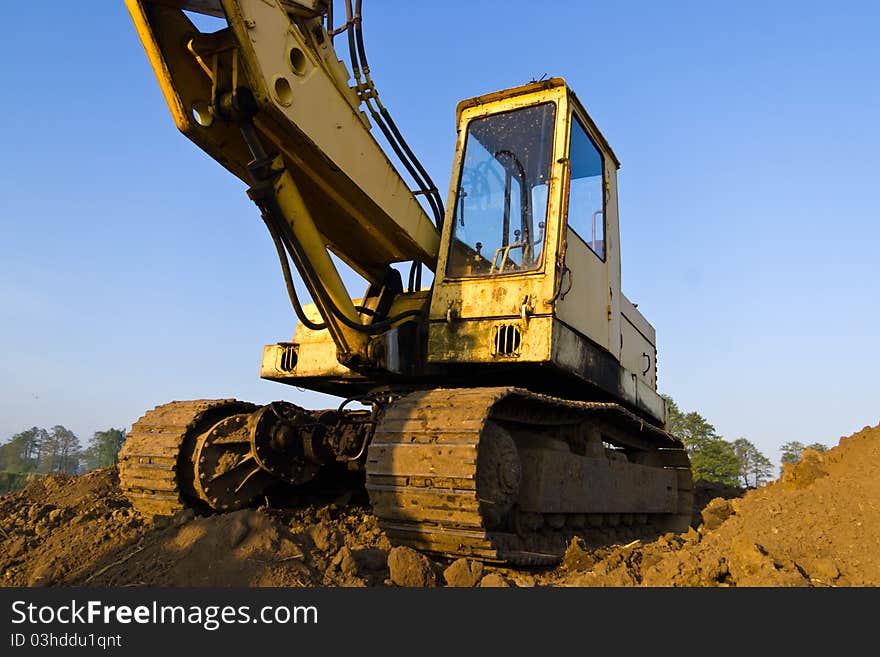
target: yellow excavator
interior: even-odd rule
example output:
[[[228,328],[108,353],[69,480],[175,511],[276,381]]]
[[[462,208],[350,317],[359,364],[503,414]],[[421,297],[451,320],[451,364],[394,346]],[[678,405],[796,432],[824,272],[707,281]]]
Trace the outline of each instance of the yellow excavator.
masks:
[[[297,323],[292,339],[264,347],[260,377],[344,398],[336,409],[308,410],[283,400],[261,406],[233,399],[177,401],[158,406],[134,423],[120,452],[120,482],[135,508],[148,515],[170,515],[190,506],[201,512],[234,510],[249,505],[279,481],[295,487],[347,470],[362,473],[372,509],[390,540],[432,553],[519,564],[549,564],[561,559],[570,536],[594,533],[620,538],[688,529],[694,492],[689,460],[681,441],[666,431],[666,403],[656,391],[657,356],[655,330],[622,292],[615,154],[564,79],[552,78],[464,100],[457,105],[457,144],[448,195],[445,201],[380,101],[365,54],[361,0],[345,0],[345,16],[336,20],[329,0],[125,0],[178,129],[243,182],[273,240]],[[331,254],[366,280],[364,295],[353,299]],[[225,19],[222,29],[202,33],[191,19],[193,12]],[[313,303],[300,302],[290,264],[298,274]],[[335,41],[346,41],[351,70],[338,58]],[[422,270],[434,273],[430,285],[422,285]],[[391,164],[386,149],[392,150],[401,167]]]

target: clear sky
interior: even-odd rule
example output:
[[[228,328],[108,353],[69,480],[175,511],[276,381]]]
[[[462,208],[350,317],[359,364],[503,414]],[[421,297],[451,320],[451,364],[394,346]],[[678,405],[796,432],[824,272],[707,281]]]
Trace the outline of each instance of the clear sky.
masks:
[[[877,244],[880,239],[880,4],[873,2],[582,2],[365,0],[364,34],[373,77],[398,124],[441,188],[448,182],[454,146],[454,108],[458,100],[548,75],[567,78],[623,163],[619,174],[624,290],[658,329],[660,391],[672,396],[684,410],[698,410],[729,440],[746,436],[775,463],[786,440],[829,443],[880,420],[877,383],[880,366]],[[291,337],[294,323],[270,238],[239,182],[176,131],[122,1],[96,3],[6,3],[0,51],[3,161],[0,182],[0,441],[30,426],[66,425],[85,442],[92,432],[113,426],[127,428],[148,408],[175,399],[234,397],[262,403],[281,398],[314,408],[338,401],[258,379],[262,345]]]

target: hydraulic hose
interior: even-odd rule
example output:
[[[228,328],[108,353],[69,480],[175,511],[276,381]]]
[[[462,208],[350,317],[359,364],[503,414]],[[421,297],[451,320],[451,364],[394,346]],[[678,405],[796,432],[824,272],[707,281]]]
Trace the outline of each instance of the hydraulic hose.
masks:
[[[287,290],[289,299],[300,322],[311,330],[316,331],[327,329],[326,323],[316,323],[311,321],[306,315],[301,305],[293,282],[287,254],[281,240],[270,219],[264,214],[261,215],[268,229],[273,241],[280,261],[284,280]]]
[[[320,297],[320,301],[334,316],[339,322],[351,329],[371,335],[375,335],[384,332],[397,323],[409,317],[418,317],[422,316],[422,311],[415,309],[403,312],[393,317],[369,324],[362,324],[355,322],[348,318],[334,302],[328,293],[320,284],[320,278],[308,258],[301,255],[303,250],[294,233],[283,219],[283,214],[275,196],[271,195],[261,201],[261,209],[272,221],[275,229],[279,231],[281,240],[290,255],[301,270],[305,270],[307,279],[315,282],[314,289],[310,291]]]
[[[419,193],[424,194],[431,209],[437,229],[442,229],[444,211],[443,203],[436,186],[405,140],[388,112],[379,99],[377,90],[369,74],[369,67],[366,57],[361,26],[362,20],[362,0],[357,0],[353,10],[351,0],[346,0],[347,25],[349,54],[354,77],[358,88],[363,92],[361,96],[371,116],[419,189]]]

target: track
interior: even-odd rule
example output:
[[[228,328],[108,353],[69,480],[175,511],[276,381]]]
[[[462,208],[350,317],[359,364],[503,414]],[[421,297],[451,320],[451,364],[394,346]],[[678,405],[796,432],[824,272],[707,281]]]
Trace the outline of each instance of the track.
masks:
[[[136,510],[146,515],[171,515],[184,508],[198,503],[198,496],[193,487],[193,465],[191,459],[195,440],[199,433],[224,417],[236,413],[249,412],[256,409],[256,405],[231,399],[216,400],[175,401],[159,406],[148,412],[133,425],[120,451],[119,472],[121,487]]]
[[[441,389],[410,394],[389,407],[376,430],[367,458],[367,487],[375,514],[391,540],[429,552],[525,565],[551,564],[562,558],[567,538],[575,533],[598,535],[617,541],[667,531],[684,531],[689,523],[693,497],[689,461],[681,443],[665,432],[645,423],[615,404],[574,402],[544,396],[513,388]],[[605,427],[618,449],[638,450],[641,460],[653,466],[674,469],[677,488],[677,512],[669,513],[526,514],[495,504],[507,478],[516,487],[517,468],[503,447],[492,447],[497,441],[490,439],[493,423],[529,429],[533,433],[565,435],[561,428],[589,421]],[[486,477],[486,451],[495,452],[492,458],[500,464],[501,475]]]
[[[562,558],[568,538],[576,534],[603,542],[626,541],[668,531],[685,531],[690,521],[693,490],[688,457],[679,441],[614,404],[563,400],[513,388],[441,389],[412,393],[391,404],[384,413],[372,439],[366,458],[367,488],[375,514],[390,540],[432,553],[523,565],[551,564]],[[194,483],[196,444],[228,422],[232,416],[254,412],[256,405],[229,399],[170,402],[148,412],[132,426],[120,453],[119,471],[122,488],[134,507],[144,515],[171,515],[188,506],[207,510],[210,505]],[[529,487],[524,484],[529,458],[535,454],[552,456],[578,454],[598,467],[598,479],[589,479],[589,488],[601,491],[589,511],[552,508],[554,499],[564,505],[586,488],[576,481],[576,490],[554,492],[559,480],[545,482],[532,470]],[[614,476],[621,468],[663,473],[673,506],[643,508],[632,500],[627,508],[611,508],[621,496],[639,498],[634,485]],[[590,448],[579,427],[602,433]],[[541,492],[529,505],[525,490]]]

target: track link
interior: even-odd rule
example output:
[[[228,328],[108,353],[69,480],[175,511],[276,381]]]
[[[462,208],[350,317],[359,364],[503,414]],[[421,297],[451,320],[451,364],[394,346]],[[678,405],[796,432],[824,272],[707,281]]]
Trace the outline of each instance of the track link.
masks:
[[[488,388],[480,389],[442,389],[413,393],[390,405],[378,425],[367,456],[367,486],[374,512],[390,540],[425,551],[451,556],[466,556],[492,562],[506,562],[521,565],[543,565],[555,563],[563,556],[567,537],[588,532],[616,539],[666,531],[684,531],[690,521],[692,493],[689,462],[681,443],[665,432],[646,423],[616,404],[562,400],[514,388]],[[676,514],[595,514],[573,517],[530,518],[529,526],[488,527],[486,502],[478,493],[478,462],[482,438],[488,420],[519,422],[543,429],[590,418],[618,427],[620,433],[651,455],[656,466],[676,469],[679,505]]]
[[[161,405],[146,413],[132,426],[121,448],[118,468],[121,487],[135,509],[145,515],[172,515],[184,508],[198,503],[198,497],[192,486],[192,450],[195,438],[201,429],[228,414],[253,410],[255,405],[231,399],[213,400],[176,401]]]

